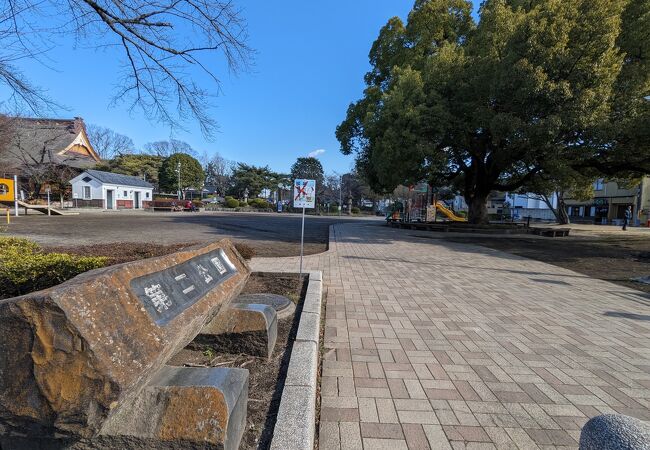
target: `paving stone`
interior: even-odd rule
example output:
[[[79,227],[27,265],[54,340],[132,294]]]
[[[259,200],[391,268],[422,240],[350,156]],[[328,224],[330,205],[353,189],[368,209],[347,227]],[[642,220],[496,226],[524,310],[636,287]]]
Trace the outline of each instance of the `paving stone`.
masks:
[[[380,425],[396,426],[401,419],[410,422],[401,424],[423,432],[431,449],[463,448],[538,448],[544,445],[575,448],[581,427],[593,415],[618,412],[650,420],[650,323],[603,315],[603,311],[628,311],[633,302],[635,314],[650,314],[637,291],[590,278],[555,266],[478,247],[418,237],[426,232],[399,230],[353,222],[333,225],[329,252],[305,257],[306,270],[323,270],[323,285],[327,290],[325,348],[348,352],[347,360],[360,364],[324,370],[321,388],[324,397],[356,397],[370,406],[374,400]],[[408,400],[428,400],[437,419],[456,434],[450,442],[440,424],[421,424],[412,414],[431,412],[400,409]],[[252,263],[254,271],[297,271],[298,258],[255,258]],[[340,408],[336,414],[324,406],[325,414],[360,422],[358,408]],[[406,438],[392,439],[394,449],[403,444],[418,449],[420,440]],[[320,307],[319,291],[314,290],[308,294],[307,308]],[[531,283],[531,277],[563,281],[561,289],[543,283]],[[368,436],[364,443],[382,448],[384,436]],[[543,430],[536,438],[552,444],[536,444],[526,430]],[[361,445],[361,435],[348,428],[356,444]],[[467,440],[460,431],[477,440]]]

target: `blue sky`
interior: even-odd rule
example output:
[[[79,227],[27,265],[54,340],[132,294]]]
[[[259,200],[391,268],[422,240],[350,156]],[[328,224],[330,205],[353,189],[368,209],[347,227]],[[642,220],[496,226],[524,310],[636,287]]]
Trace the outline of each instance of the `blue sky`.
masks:
[[[348,103],[361,97],[364,86],[362,77],[368,69],[368,52],[380,29],[391,16],[406,17],[414,0],[338,0],[320,1],[288,0],[273,2],[258,0],[237,0],[248,23],[249,43],[256,51],[254,66],[248,71],[235,76],[222,72],[222,92],[212,113],[221,128],[212,142],[206,141],[195,124],[188,124],[188,132],[178,132],[172,137],[189,142],[198,152],[219,153],[227,159],[259,165],[268,165],[274,170],[287,171],[296,158],[317,150],[325,150],[318,155],[326,172],[350,170],[354,157],[342,155],[334,135],[335,127],[344,118]],[[76,47],[71,39],[48,54],[55,71],[35,63],[26,62],[22,67],[34,83],[47,89],[50,97],[70,108],[60,116],[82,116],[86,122],[109,127],[132,138],[138,148],[147,142],[170,138],[169,127],[150,123],[137,113],[131,115],[123,105],[109,106],[119,67],[115,50],[109,49],[102,50]]]

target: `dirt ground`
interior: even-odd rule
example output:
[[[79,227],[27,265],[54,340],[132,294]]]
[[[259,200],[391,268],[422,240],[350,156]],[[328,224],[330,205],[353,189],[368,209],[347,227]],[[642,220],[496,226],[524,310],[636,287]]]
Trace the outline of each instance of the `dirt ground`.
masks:
[[[639,233],[626,235],[622,233],[582,232],[574,230],[571,236],[563,238],[541,238],[529,236],[514,236],[502,237],[488,236],[456,235],[452,237],[441,237],[450,241],[478,245],[541,261],[568,269],[596,278],[612,282],[646,292],[650,292],[650,285],[634,282],[629,279],[650,275],[650,233]]]
[[[298,304],[295,316],[278,321],[278,335],[275,350],[270,361],[263,358],[240,354],[220,353],[216,348],[200,343],[198,338],[186,348],[173,357],[168,364],[177,366],[222,367],[245,368],[249,370],[249,395],[247,417],[247,427],[239,448],[248,450],[269,448],[286,375],[292,345],[297,330],[298,320],[294,319],[299,316],[306,289],[306,277],[299,282],[297,275],[262,273],[253,273],[242,293],[272,293],[286,296]]]

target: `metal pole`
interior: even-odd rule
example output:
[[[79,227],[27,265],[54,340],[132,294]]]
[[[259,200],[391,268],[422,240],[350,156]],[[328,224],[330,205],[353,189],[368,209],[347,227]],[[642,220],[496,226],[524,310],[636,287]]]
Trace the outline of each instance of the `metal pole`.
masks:
[[[180,201],[181,197],[181,163],[179,160],[177,164],[178,183],[178,198]]]
[[[342,211],[342,175],[340,176],[339,193],[339,209],[338,207],[339,216],[340,218]]]
[[[48,188],[46,192],[47,192],[47,202],[48,216],[52,215],[51,214],[50,207],[50,189]]]
[[[300,259],[300,280],[302,276],[303,260],[304,238],[305,215],[305,207],[303,207],[302,212],[302,223],[301,238]]]
[[[18,207],[18,179],[17,175],[14,175],[14,193],[15,201],[14,199],[15,212],[15,216],[18,217],[19,216]]]

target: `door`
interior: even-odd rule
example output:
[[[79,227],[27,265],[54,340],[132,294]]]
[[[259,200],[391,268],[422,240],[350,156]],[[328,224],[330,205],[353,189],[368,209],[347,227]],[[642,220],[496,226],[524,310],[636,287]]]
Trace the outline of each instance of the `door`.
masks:
[[[139,191],[135,191],[134,194],[134,209],[139,209],[140,207],[140,193]]]
[[[107,190],[106,193],[106,209],[113,209],[113,201],[114,191],[112,190]]]

